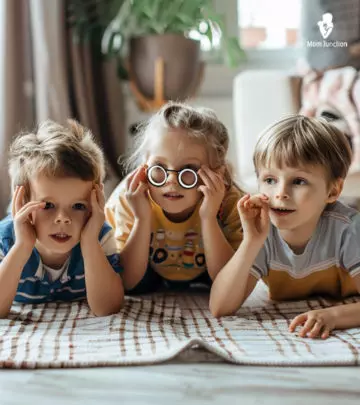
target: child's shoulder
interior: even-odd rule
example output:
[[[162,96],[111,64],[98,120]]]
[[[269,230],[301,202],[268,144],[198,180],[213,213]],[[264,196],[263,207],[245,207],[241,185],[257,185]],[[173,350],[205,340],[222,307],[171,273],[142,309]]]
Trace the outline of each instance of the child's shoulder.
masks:
[[[14,228],[13,219],[11,215],[8,215],[0,221],[0,239],[13,239],[14,235],[14,231],[13,233]]]
[[[337,200],[335,203],[328,206],[323,212],[322,216],[327,222],[331,222],[340,226],[343,225],[347,225],[351,224],[354,220],[359,219],[359,213],[356,209],[349,206]]]
[[[105,221],[100,231],[98,239],[100,240],[98,241],[102,241],[105,236],[108,237],[113,233],[113,230],[109,223]]]

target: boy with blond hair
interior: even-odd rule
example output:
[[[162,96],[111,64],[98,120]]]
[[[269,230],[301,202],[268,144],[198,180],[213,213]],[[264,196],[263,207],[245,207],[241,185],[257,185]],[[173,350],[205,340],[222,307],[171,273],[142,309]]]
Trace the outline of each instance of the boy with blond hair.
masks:
[[[337,299],[360,293],[360,213],[338,201],[351,161],[351,151],[348,141],[343,133],[326,121],[302,116],[289,116],[266,129],[257,143],[254,154],[254,162],[260,194],[252,196],[246,195],[238,201],[238,210],[244,230],[244,239],[236,253],[217,275],[212,287],[210,299],[210,308],[215,317],[235,313],[251,293],[260,277],[269,286],[270,299],[279,300],[300,299],[316,294],[329,295]],[[290,332],[294,332],[297,326],[301,325],[300,336],[328,338],[333,329],[343,329],[360,326],[360,302],[305,312],[294,318],[289,327]]]
[[[93,313],[98,316],[105,316],[119,311],[124,297],[122,282],[119,274],[122,270],[111,227],[105,223],[104,209],[105,201],[103,192],[104,160],[101,149],[96,145],[90,132],[75,121],[68,120],[68,126],[62,126],[49,120],[41,124],[36,132],[20,134],[11,145],[9,156],[9,171],[13,193],[11,208],[11,214],[0,222],[0,318],[7,317],[13,301],[24,303],[39,303],[53,301],[68,301],[86,298]]]

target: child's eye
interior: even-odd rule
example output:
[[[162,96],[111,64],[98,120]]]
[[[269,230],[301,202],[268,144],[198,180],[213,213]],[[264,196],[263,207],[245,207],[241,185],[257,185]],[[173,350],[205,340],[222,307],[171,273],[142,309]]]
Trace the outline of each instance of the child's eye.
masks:
[[[305,180],[301,178],[297,178],[295,179],[294,179],[293,183],[296,185],[305,185],[309,183]]]
[[[82,211],[86,210],[86,205],[82,203],[76,203],[73,205],[73,209]]]
[[[45,206],[44,209],[47,210],[53,208],[54,208],[54,204],[50,202],[45,202]]]
[[[275,184],[275,179],[271,178],[265,178],[264,181],[265,183],[271,185]]]
[[[199,167],[195,165],[189,164],[190,165],[186,165],[182,168],[180,169],[182,170],[186,169],[190,169],[196,172],[198,172],[200,168]]]

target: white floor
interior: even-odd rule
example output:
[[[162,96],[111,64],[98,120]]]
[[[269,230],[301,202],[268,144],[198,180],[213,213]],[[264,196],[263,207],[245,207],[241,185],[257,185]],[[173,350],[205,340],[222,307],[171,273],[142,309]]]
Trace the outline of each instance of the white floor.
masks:
[[[242,366],[227,364],[206,353],[199,353],[194,364],[194,354],[188,351],[170,363],[151,366],[81,369],[51,370],[0,370],[0,405],[22,405],[26,404],[47,405],[82,404],[88,405],[99,404],[180,404],[184,405],[195,404],[240,404],[303,405],[307,404],[316,405],[358,405],[360,401],[360,367],[285,368]]]

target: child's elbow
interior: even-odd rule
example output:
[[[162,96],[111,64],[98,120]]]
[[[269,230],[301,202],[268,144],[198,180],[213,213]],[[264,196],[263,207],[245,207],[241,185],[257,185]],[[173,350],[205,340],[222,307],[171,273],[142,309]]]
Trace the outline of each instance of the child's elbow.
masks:
[[[218,318],[224,316],[229,316],[235,314],[238,309],[239,309],[241,305],[238,305],[229,303],[229,301],[227,297],[226,298],[226,302],[223,302],[215,299],[210,296],[209,305],[209,309],[212,315],[216,318]]]
[[[100,309],[94,310],[92,311],[95,316],[98,317],[104,317],[113,315],[119,313],[121,307],[112,307],[114,308],[104,309]]]
[[[119,313],[123,305],[124,299],[121,300],[121,301],[114,303],[111,305],[107,305],[103,307],[94,308],[90,308],[92,309],[92,313],[97,317],[104,317],[114,315]]]
[[[213,317],[214,316],[216,318],[223,317],[221,316],[231,315],[225,311],[223,306],[220,303],[210,299],[209,305],[209,309]]]
[[[0,319],[6,319],[8,316],[10,312],[10,308],[9,310],[0,311]]]

